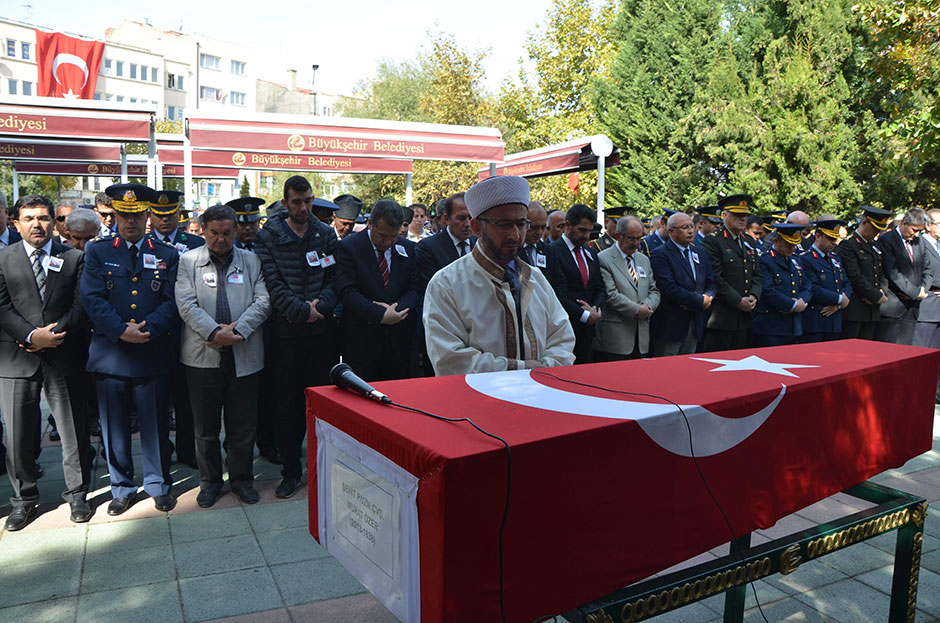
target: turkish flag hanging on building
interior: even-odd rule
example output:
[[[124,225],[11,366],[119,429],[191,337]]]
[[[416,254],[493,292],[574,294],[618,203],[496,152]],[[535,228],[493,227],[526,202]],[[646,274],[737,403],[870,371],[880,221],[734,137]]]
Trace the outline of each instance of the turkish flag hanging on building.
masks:
[[[83,40],[55,32],[51,33],[43,32],[37,29],[36,34],[37,45],[38,95],[48,97],[63,97],[69,99],[93,99],[95,91],[97,77],[104,51],[104,42]]]

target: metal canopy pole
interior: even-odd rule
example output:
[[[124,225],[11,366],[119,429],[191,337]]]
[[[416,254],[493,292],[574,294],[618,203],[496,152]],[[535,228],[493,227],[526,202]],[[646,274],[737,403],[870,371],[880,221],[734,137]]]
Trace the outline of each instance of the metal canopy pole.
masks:
[[[120,149],[121,161],[121,183],[124,184],[128,183],[127,160],[126,145],[122,144]]]
[[[156,143],[154,131],[155,122],[151,118],[150,129],[150,137],[148,142],[147,165],[147,185],[152,188],[156,189],[160,189],[162,185],[159,180],[159,175],[156,170]]]
[[[184,161],[184,186],[183,190],[184,194],[184,204],[189,208],[193,206],[193,201],[190,197],[193,182],[192,171],[192,152],[189,134],[189,128],[188,119],[184,119],[183,151]]]
[[[596,219],[598,223],[604,223],[602,214],[604,207],[605,183],[605,156],[597,156],[597,169],[598,173],[596,207]]]
[[[10,202],[10,207],[19,197],[19,183],[18,172],[15,166],[13,166],[12,181],[13,196]]]
[[[412,177],[412,173],[406,173],[405,205],[411,205],[413,202],[413,192]]]

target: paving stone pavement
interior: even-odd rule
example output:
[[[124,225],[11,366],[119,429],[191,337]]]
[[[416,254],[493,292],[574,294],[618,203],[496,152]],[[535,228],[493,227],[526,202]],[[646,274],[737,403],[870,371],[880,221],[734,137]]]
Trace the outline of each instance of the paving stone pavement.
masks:
[[[39,517],[17,534],[0,531],[0,621],[61,622],[186,622],[207,621],[283,623],[393,623],[396,619],[312,538],[307,529],[307,502],[304,488],[287,501],[274,497],[280,467],[255,459],[256,484],[262,499],[258,505],[244,505],[228,490],[210,510],[197,507],[198,472],[182,465],[173,465],[174,491],[180,502],[171,513],[158,513],[148,499],[139,500],[119,518],[105,514],[110,498],[106,465],[99,459],[94,468],[91,497],[97,512],[88,524],[73,525],[59,494],[63,487],[60,447],[44,439]],[[824,623],[883,623],[887,616],[895,540],[893,532],[815,561],[805,562],[792,574],[759,581],[748,592],[745,622]],[[873,479],[885,485],[924,495],[931,504],[940,502],[940,415],[935,415],[933,449]],[[933,504],[926,520],[917,615],[917,623],[940,623],[940,504]],[[771,529],[753,534],[752,542],[757,543],[851,511],[860,501],[839,493],[782,520]],[[658,623],[709,623],[721,621],[723,598],[719,596],[652,619]],[[0,522],[10,513],[8,477],[0,476]],[[723,554],[726,545],[694,558],[695,563]]]

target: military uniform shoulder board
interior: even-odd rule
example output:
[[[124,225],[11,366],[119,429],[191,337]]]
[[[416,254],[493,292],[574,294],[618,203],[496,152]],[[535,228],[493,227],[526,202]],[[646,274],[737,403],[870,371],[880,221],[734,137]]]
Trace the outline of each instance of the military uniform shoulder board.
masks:
[[[178,236],[179,241],[185,243],[187,240],[187,236],[185,233],[181,232],[180,232]]]
[[[118,237],[114,237],[113,245],[111,245],[115,248],[118,248],[120,244],[120,238]]]
[[[155,246],[152,238],[147,238],[146,241],[147,246],[149,250],[154,250]]]

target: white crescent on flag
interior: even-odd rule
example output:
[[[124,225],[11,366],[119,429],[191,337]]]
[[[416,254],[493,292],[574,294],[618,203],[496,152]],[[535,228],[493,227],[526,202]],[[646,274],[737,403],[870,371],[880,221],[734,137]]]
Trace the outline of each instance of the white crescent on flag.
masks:
[[[680,405],[678,409],[671,403],[650,403],[604,398],[565,391],[538,383],[531,376],[531,370],[509,371],[472,374],[465,376],[466,383],[474,390],[487,396],[515,404],[551,411],[604,418],[636,421],[648,436],[661,447],[677,455],[701,457],[719,454],[741,443],[761,426],[775,410],[786,393],[786,385],[782,385],[781,390],[774,400],[758,412],[744,418],[728,418],[717,415],[698,405]],[[692,442],[690,445],[689,428]]]
[[[80,88],[82,90],[87,83],[89,75],[88,67],[84,59],[73,54],[65,53],[60,53],[54,57],[51,70],[54,79],[59,85],[61,82],[57,76],[57,71],[60,66],[66,64],[74,65],[83,70],[84,75],[84,79]]]

